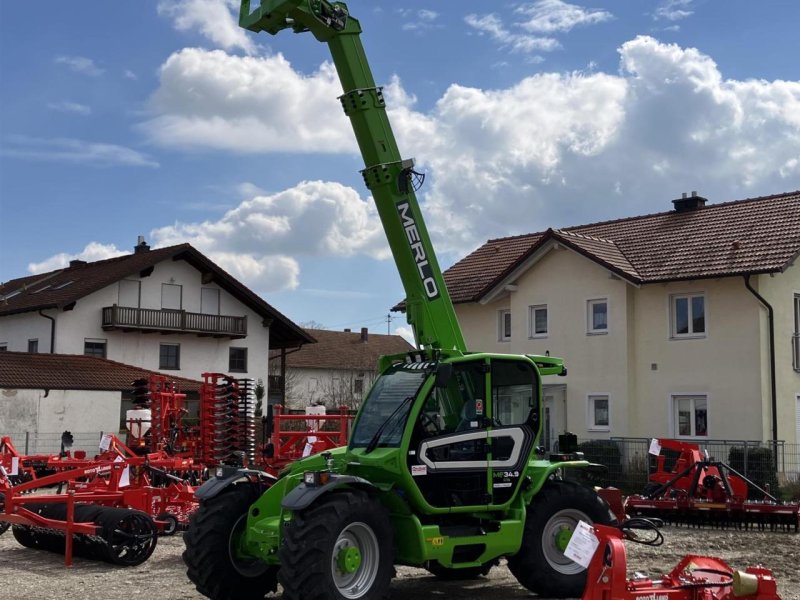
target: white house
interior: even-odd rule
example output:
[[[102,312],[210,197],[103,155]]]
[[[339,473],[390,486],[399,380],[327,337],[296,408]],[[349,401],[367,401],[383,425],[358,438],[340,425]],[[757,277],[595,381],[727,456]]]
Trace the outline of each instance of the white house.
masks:
[[[414,349],[405,339],[397,335],[385,335],[369,332],[367,328],[362,328],[360,332],[306,329],[306,333],[317,341],[296,351],[285,353],[286,368],[284,375],[286,393],[284,404],[290,408],[297,409],[318,403],[322,403],[333,409],[342,405],[356,409],[377,376],[377,361],[383,355],[406,353]],[[282,353],[273,351],[273,355],[277,360]]]
[[[190,245],[184,244],[151,250],[141,238],[133,254],[94,262],[72,261],[68,268],[12,280],[0,285],[0,350],[69,354],[87,354],[177,376],[200,379],[203,372],[229,373],[266,381],[270,348],[292,348],[314,341],[303,330]]]
[[[800,248],[800,191],[712,205],[694,194],[675,201],[674,211],[491,240],[448,269],[444,275],[470,350],[481,351],[548,354],[565,358],[568,376],[544,380],[546,443],[551,444],[557,434],[569,429],[583,439],[616,436],[658,436],[695,439],[781,440],[800,444],[800,268],[796,263]]]

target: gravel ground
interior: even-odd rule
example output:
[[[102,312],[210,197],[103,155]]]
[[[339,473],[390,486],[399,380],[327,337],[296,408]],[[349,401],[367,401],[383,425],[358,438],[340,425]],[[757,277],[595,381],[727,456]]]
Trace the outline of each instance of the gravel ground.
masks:
[[[187,579],[181,557],[183,544],[180,536],[161,538],[154,555],[142,566],[126,569],[76,558],[74,566],[68,569],[63,566],[63,557],[25,548],[17,544],[9,531],[0,537],[0,596],[4,600],[51,600],[55,598],[90,600],[104,600],[120,598],[143,598],[165,600],[179,600],[202,599]],[[665,544],[657,548],[627,543],[629,574],[635,571],[645,572],[652,575],[669,571],[687,553],[702,554],[720,557],[737,569],[761,563],[774,571],[782,600],[800,600],[800,534],[736,532],[665,527],[662,531],[665,537]],[[455,597],[479,600],[530,598],[536,597],[519,586],[504,566],[492,570],[487,578],[465,583],[441,583],[423,570],[400,567],[391,589],[390,600],[417,600]]]

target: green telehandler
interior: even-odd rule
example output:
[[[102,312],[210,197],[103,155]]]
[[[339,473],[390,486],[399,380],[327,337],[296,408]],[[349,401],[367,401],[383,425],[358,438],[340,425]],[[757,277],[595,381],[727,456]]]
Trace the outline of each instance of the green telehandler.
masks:
[[[527,589],[546,597],[580,597],[585,586],[586,571],[563,555],[577,521],[608,523],[613,518],[606,503],[591,489],[561,478],[562,469],[588,467],[579,455],[547,456],[538,445],[542,430],[542,376],[567,374],[562,359],[546,356],[479,353],[467,349],[414,193],[422,179],[411,160],[402,160],[387,117],[381,88],[375,85],[360,39],[361,27],[344,4],[318,0],[263,0],[255,9],[242,0],[239,25],[255,32],[309,32],[328,45],[344,91],[339,100],[352,125],[365,165],[362,176],[373,197],[405,289],[407,318],[414,330],[418,350],[407,354],[386,356],[379,361],[379,375],[357,414],[347,446],[293,463],[277,479],[250,468],[226,468],[197,490],[200,506],[185,534],[187,574],[200,592],[215,600],[245,600],[268,597],[281,583],[285,600],[378,600],[387,594],[396,564],[423,567],[442,579],[467,579],[484,575],[504,557],[513,576]]]

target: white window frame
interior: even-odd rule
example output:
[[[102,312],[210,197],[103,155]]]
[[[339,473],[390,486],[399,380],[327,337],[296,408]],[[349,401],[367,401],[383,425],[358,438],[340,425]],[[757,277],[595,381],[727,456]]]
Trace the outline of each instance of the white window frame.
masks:
[[[670,395],[670,420],[673,432],[673,436],[677,439],[710,439],[710,407],[711,403],[708,394],[704,393],[676,393]],[[691,401],[691,407],[690,434],[680,434],[679,429],[678,406],[677,401],[687,399]],[[705,403],[706,419],[705,428],[705,434],[697,434],[696,427],[697,416],[696,414],[697,410],[696,401],[701,401]]]
[[[594,298],[587,300],[587,335],[606,335],[609,331],[609,302],[607,297],[602,298]],[[606,328],[595,328],[593,321],[593,307],[599,304],[605,304],[606,308]]]
[[[604,393],[593,393],[587,395],[587,431],[603,431],[607,432],[611,430],[611,413],[610,394]],[[607,425],[597,424],[595,420],[595,402],[599,400],[605,400],[607,403],[608,421]]]
[[[108,348],[108,344],[107,339],[101,338],[84,338],[84,350],[83,354],[86,355],[86,343],[100,344],[104,345],[103,346],[103,356],[100,358],[107,358]],[[97,356],[92,354],[89,356]]]
[[[511,309],[502,309],[498,311],[498,320],[497,325],[498,341],[503,342],[507,342],[511,340],[512,329],[511,324]],[[508,319],[508,331],[506,334],[506,316]]]
[[[39,353],[39,339],[37,338],[31,338],[27,340],[27,347],[26,351],[30,353]],[[35,350],[31,350],[32,346],[35,346]]]
[[[546,338],[549,334],[549,309],[547,304],[538,304],[536,305],[530,305],[528,308],[529,334],[529,339]],[[545,332],[535,332],[536,320],[535,315],[538,310],[544,310],[546,314],[545,327]]]
[[[794,291],[792,297],[793,327],[794,327],[791,340],[792,352],[792,364],[794,371],[800,373],[800,291]],[[800,438],[797,442],[800,443]]]
[[[692,292],[690,293],[683,293],[671,294],[669,297],[669,315],[670,339],[698,339],[707,338],[709,329],[708,308],[707,296],[705,292]],[[703,298],[704,328],[704,332],[693,332],[692,305],[692,300],[698,297]],[[688,323],[689,331],[686,333],[677,333],[677,319],[676,302],[680,299],[687,299]]]

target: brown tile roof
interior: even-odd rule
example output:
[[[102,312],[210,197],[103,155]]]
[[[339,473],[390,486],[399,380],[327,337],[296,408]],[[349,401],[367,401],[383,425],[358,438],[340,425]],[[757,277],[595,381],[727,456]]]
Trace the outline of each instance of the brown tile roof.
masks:
[[[5,351],[0,353],[0,388],[13,389],[95,390],[130,391],[132,381],[138,378],[146,377],[153,373],[162,375],[164,374],[109,360],[85,355],[45,354]],[[199,392],[201,382],[181,377],[169,377],[184,392]]]
[[[563,229],[490,240],[447,270],[443,275],[454,303],[477,301],[549,241],[556,240],[581,253],[634,283],[648,283],[783,271],[800,253],[800,191],[787,193],[703,206],[686,212],[672,211],[571,227]]]
[[[314,344],[304,346],[298,351],[287,353],[287,367],[295,368],[345,369],[375,370],[378,358],[383,355],[407,352],[414,349],[405,339],[397,335],[368,333],[366,342],[362,342],[362,334],[358,332],[346,332],[315,329],[307,329],[308,334],[318,341]]]
[[[298,326],[225,271],[190,245],[186,243],[93,262],[79,264],[47,273],[19,278],[0,284],[0,316],[53,308],[63,309],[87,295],[132,275],[141,273],[165,260],[185,260],[209,278],[264,318],[271,320],[270,343],[273,347],[290,347],[315,341]]]

